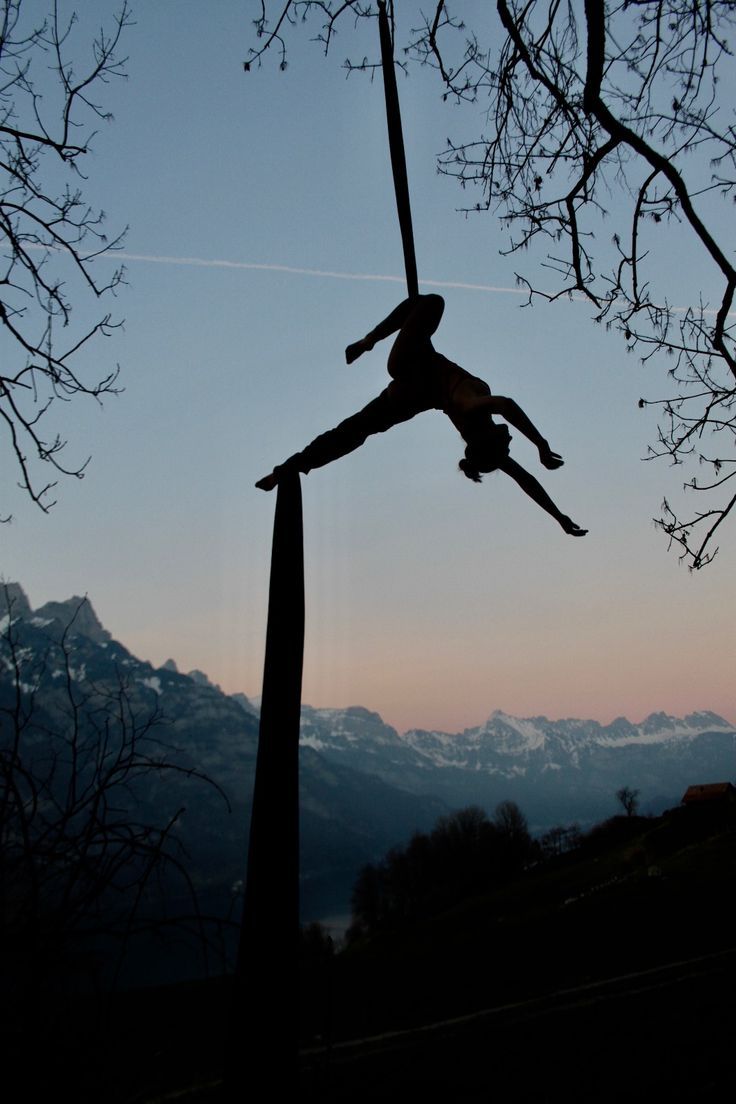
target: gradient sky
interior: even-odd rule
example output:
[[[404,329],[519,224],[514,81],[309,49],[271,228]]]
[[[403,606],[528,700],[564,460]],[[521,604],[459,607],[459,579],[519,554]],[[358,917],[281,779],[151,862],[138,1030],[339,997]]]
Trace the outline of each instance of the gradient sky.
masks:
[[[59,413],[71,460],[93,455],[85,480],[60,484],[57,505],[47,517],[4,484],[2,507],[16,519],[0,531],[2,575],[22,583],[32,604],[87,593],[106,627],[132,651],[158,665],[171,656],[182,670],[199,667],[228,692],[260,693],[274,497],[253,489],[255,479],[369,400],[385,386],[385,345],[346,368],[343,347],[370,329],[402,296],[402,256],[393,198],[380,83],[344,75],[342,59],[374,49],[347,25],[326,61],[304,26],[292,29],[288,70],[279,73],[275,58],[246,76],[242,69],[259,3],[221,0],[216,5],[160,0],[137,5],[125,41],[128,81],[109,84],[105,94],[116,121],[100,130],[87,169],[86,197],[106,210],[111,231],[130,224],[125,246],[128,285],[108,307],[125,319],[125,328],[87,354],[89,366],[120,362],[125,392],[100,407],[76,402]],[[399,80],[420,276],[443,292],[447,305],[436,347],[520,402],[567,463],[559,473],[540,470],[534,450],[515,435],[513,451],[590,536],[574,541],[500,473],[474,486],[456,470],[463,443],[442,413],[429,412],[303,480],[308,600],[304,700],[315,706],[365,705],[396,726],[456,729],[480,723],[496,708],[515,714],[639,719],[655,709],[679,714],[704,707],[736,719],[733,685],[736,533],[724,534],[720,555],[709,569],[690,575],[651,523],[664,495],[677,500],[683,471],[640,461],[655,433],[655,414],[637,409],[638,396],[661,397],[664,370],[626,356],[622,341],[591,323],[586,306],[571,302],[523,310],[513,275],[521,260],[499,256],[505,239],[492,215],[467,218],[455,211],[464,201],[454,182],[436,174],[435,157],[449,136],[474,136],[482,127],[482,111],[443,104],[430,73]],[[675,282],[683,266],[673,237],[667,262]],[[467,23],[487,18],[488,5],[466,3]],[[102,0],[94,5],[95,23],[118,5]]]

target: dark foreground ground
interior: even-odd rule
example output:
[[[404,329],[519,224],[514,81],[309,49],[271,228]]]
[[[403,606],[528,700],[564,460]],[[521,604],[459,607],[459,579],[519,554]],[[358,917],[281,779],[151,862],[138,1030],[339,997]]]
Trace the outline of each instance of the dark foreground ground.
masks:
[[[227,1103],[392,1101],[505,1102],[649,1102],[733,1100],[736,1077],[736,833],[730,821],[724,828],[662,819],[611,825],[600,846],[586,853],[562,856],[437,916],[377,935],[333,957],[320,953],[302,961],[300,1074],[287,1091],[277,1090],[279,1059],[272,1084],[249,1085],[248,1072],[253,1059],[244,1036],[239,1067],[244,1083]],[[13,1030],[13,1009],[9,1007],[5,1068],[19,1071],[25,1088],[18,1100],[74,1099],[75,1104],[207,1104],[222,1100],[223,1044],[228,1021],[230,982],[218,980],[126,991],[103,1003],[83,998],[69,1004],[60,1016],[44,1015],[44,1037]],[[268,1037],[279,1038],[278,1022]]]
[[[734,1069],[736,949],[509,1004],[416,1030],[405,1030],[352,1042],[301,1050],[300,1082],[293,1099],[315,1102],[383,1101],[518,1102],[601,1101],[701,1101],[733,1099]],[[147,1013],[119,1037],[128,1055],[128,1066],[103,1099],[140,1104],[212,1104],[221,1100],[220,1031],[222,1024],[222,988],[216,986],[198,994],[194,988],[179,994],[176,1031],[172,1018],[155,1032],[156,1000],[150,1001]],[[275,1099],[267,1085],[243,1095],[243,1101],[264,1102]],[[154,1052],[144,1061],[140,1043],[155,1041]],[[138,1062],[132,1057],[135,1040],[138,1045]]]
[[[732,1099],[734,1084],[734,984],[736,977],[735,951],[505,1006],[418,1032],[400,1034],[336,1048],[329,1054],[303,1055],[302,1067],[303,1099],[318,1101],[441,1099],[466,1102],[643,1101]]]

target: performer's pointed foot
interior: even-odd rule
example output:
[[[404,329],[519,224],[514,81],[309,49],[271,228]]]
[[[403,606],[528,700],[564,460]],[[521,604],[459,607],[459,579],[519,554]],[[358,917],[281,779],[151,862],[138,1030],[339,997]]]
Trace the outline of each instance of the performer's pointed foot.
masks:
[[[373,349],[373,344],[367,338],[363,338],[347,346],[345,352],[346,361],[349,365],[356,360],[364,353]]]
[[[271,491],[277,486],[279,479],[278,473],[274,470],[272,473],[256,482],[256,487],[265,491]]]

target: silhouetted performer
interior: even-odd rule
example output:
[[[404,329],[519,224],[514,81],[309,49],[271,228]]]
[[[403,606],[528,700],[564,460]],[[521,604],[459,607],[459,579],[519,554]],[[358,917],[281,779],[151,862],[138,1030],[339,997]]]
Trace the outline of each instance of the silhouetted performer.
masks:
[[[444,311],[444,299],[435,293],[405,300],[366,337],[346,347],[346,359],[349,364],[374,347],[377,342],[398,331],[386,364],[393,381],[375,400],[331,430],[317,437],[314,441],[255,484],[265,491],[273,490],[285,468],[294,467],[303,474],[331,462],[361,446],[369,435],[381,432],[428,409],[441,410],[449,417],[466,443],[465,455],[458,465],[468,478],[480,483],[482,474],[499,469],[508,475],[571,536],[584,536],[587,532],[561,513],[536,479],[508,455],[511,437],[507,426],[494,424],[492,415],[499,415],[522,433],[538,448],[541,464],[552,470],[564,464],[513,399],[492,395],[488,385],[438,353],[430,342]]]

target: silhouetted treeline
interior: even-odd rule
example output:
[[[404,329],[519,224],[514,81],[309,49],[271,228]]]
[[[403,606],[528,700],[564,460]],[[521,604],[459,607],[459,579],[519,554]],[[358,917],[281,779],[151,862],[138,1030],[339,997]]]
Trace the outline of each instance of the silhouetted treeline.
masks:
[[[352,898],[353,923],[347,935],[352,940],[380,931],[393,929],[442,912],[460,900],[489,889],[512,876],[538,854],[538,846],[530,835],[525,816],[514,802],[506,801],[498,805],[491,820],[480,807],[472,806],[440,819],[431,833],[416,833],[405,848],[393,848],[379,864],[368,864],[361,871],[354,887]]]

